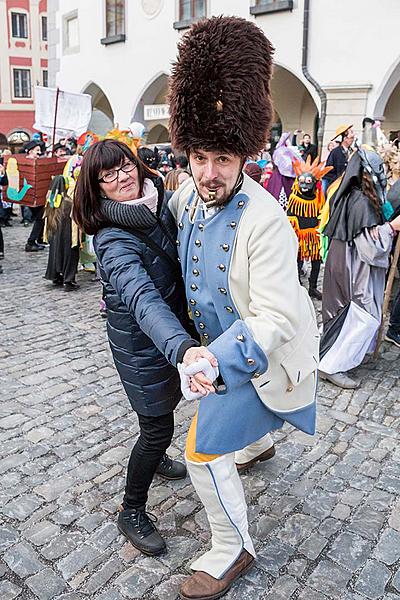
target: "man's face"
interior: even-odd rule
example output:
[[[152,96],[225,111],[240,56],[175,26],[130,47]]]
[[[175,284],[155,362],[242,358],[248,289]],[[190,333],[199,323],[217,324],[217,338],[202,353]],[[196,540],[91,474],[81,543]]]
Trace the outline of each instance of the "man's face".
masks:
[[[27,157],[30,158],[37,158],[41,156],[41,149],[39,145],[37,146],[36,146],[27,152]]]
[[[309,143],[310,145],[310,136],[306,134],[305,136],[304,134],[303,141],[304,143],[308,145]]]
[[[64,148],[60,148],[55,151],[55,156],[60,157],[65,157],[66,155],[66,149]]]
[[[243,162],[242,158],[236,155],[222,152],[196,150],[192,150],[189,157],[192,175],[197,187],[200,196],[206,202],[212,201],[218,204],[222,204],[228,199],[232,192],[239,176]]]
[[[348,129],[344,138],[345,141],[349,143],[351,146],[354,141],[355,137],[355,133],[353,128],[352,127]]]

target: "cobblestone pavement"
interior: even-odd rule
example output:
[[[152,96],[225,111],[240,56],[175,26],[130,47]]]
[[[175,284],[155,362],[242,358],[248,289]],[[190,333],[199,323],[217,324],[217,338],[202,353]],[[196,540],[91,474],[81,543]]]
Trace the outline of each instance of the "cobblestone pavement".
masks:
[[[99,285],[89,273],[79,273],[80,291],[67,293],[43,280],[47,251],[28,255],[22,250],[28,231],[19,225],[5,230],[6,254],[0,279],[0,395],[0,599],[120,600],[133,598],[171,600],[177,597],[177,588],[187,572],[188,563],[208,545],[209,535],[205,515],[189,481],[166,483],[156,478],[150,494],[150,509],[159,519],[159,528],[167,540],[169,553],[157,559],[142,556],[116,531],[116,509],[121,499],[127,458],[138,431],[137,422],[120,385],[107,346],[104,321],[98,316]],[[400,401],[399,352],[386,344],[378,363],[358,369],[363,385],[358,391],[339,391],[331,385],[320,385],[318,432],[313,438],[286,427],[273,435],[277,443],[277,456],[242,477],[248,500],[251,529],[258,551],[257,566],[228,593],[227,600],[288,599],[311,600],[399,599],[400,589]],[[195,406],[183,401],[176,412],[176,433],[171,455],[182,456],[186,431]]]

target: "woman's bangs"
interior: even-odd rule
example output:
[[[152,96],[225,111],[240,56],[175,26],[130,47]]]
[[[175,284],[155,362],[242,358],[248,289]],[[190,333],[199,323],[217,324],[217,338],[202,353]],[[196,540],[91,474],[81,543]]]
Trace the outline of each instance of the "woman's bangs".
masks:
[[[104,144],[101,148],[99,155],[99,166],[98,164],[99,171],[101,171],[119,167],[127,160],[133,160],[128,151],[127,153],[124,148],[117,144],[108,145]]]

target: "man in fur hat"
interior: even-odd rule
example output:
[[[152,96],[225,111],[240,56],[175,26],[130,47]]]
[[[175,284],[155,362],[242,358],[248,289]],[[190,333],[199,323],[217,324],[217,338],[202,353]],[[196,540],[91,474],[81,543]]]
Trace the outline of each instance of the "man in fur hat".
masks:
[[[315,389],[319,338],[312,303],[297,277],[297,240],[284,212],[273,197],[243,172],[246,159],[256,155],[264,147],[272,115],[269,84],[271,73],[273,47],[254,23],[235,17],[214,17],[195,24],[180,42],[178,59],[173,68],[170,86],[171,139],[173,147],[187,154],[193,178],[182,185],[171,199],[170,207],[178,222],[178,246],[189,305],[197,328],[207,349],[194,347],[187,350],[180,370],[186,398],[201,397],[199,408],[190,428],[186,449],[187,466],[194,486],[205,508],[212,532],[211,549],[191,565],[195,573],[181,587],[181,598],[207,600],[222,596],[236,579],[248,571],[254,562],[255,550],[248,532],[247,507],[238,472],[273,456],[274,450],[269,432],[288,422],[311,434],[315,432]],[[206,358],[213,354],[219,367],[212,367]]]

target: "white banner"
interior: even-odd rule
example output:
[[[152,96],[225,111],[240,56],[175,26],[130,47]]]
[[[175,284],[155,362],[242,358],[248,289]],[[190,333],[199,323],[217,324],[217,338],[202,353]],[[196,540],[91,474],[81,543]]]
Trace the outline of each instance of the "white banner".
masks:
[[[92,112],[91,103],[92,99],[90,95],[67,92],[59,90],[56,127],[56,137],[78,136],[87,131]],[[35,122],[33,126],[35,129],[51,136],[53,132],[56,98],[56,89],[37,86],[35,86]]]

